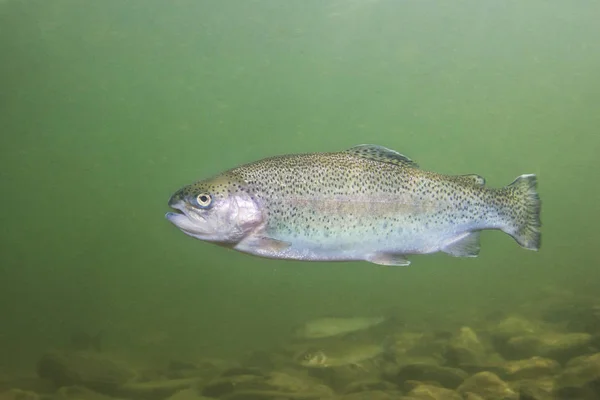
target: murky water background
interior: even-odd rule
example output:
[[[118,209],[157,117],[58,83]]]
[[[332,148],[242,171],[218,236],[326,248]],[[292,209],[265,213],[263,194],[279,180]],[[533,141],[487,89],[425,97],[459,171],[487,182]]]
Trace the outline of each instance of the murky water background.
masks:
[[[104,332],[104,348],[140,359],[192,356],[233,357],[286,339],[293,326],[309,318],[325,315],[367,315],[393,313],[422,326],[456,326],[474,316],[499,310],[509,312],[524,304],[548,299],[558,289],[592,294],[598,290],[598,161],[600,114],[600,27],[596,2],[403,2],[390,0],[266,1],[145,1],[10,0],[0,3],[0,352],[0,369],[29,371],[43,350],[67,344],[72,331]],[[310,264],[253,258],[188,238],[164,220],[169,195],[183,185],[239,164],[275,154],[340,150],[362,143],[380,144],[406,154],[427,169],[450,174],[478,173],[492,186],[503,186],[525,172],[539,175],[544,240],[539,254],[523,250],[509,237],[497,232],[484,232],[480,258],[456,259],[443,255],[414,257],[410,268],[380,268],[366,263]]]

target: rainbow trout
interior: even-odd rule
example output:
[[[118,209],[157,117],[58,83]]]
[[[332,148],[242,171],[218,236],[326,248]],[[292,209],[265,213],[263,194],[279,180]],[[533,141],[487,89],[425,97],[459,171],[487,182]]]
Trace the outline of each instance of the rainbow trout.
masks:
[[[498,229],[510,235],[524,248],[537,251],[540,246],[540,200],[536,190],[537,181],[535,175],[521,175],[508,186],[501,188],[486,187],[484,179],[477,175],[449,176],[423,170],[411,159],[395,151],[377,145],[360,145],[341,152],[284,155],[264,159],[232,169],[214,177],[184,187],[173,194],[168,203],[175,211],[166,214],[167,219],[189,236],[251,254],[269,258],[314,261],[339,261],[362,260],[381,265],[409,265],[406,255],[432,253],[441,251],[456,257],[473,257],[478,255],[480,230]]]
[[[297,357],[297,362],[304,367],[315,368],[324,368],[348,366],[349,365],[355,366],[365,369],[360,363],[371,360],[383,355],[387,351],[383,345],[363,343],[355,343],[345,346],[339,346],[327,350],[314,348],[309,348]]]
[[[305,323],[295,330],[295,335],[297,338],[308,339],[315,339],[326,338],[336,336],[340,336],[368,329],[378,325],[386,321],[385,317],[323,317],[311,320]]]

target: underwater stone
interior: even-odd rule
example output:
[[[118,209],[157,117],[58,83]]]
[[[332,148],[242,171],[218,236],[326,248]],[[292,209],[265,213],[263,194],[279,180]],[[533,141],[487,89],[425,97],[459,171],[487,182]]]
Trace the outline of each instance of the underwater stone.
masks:
[[[39,394],[53,394],[57,388],[55,384],[49,380],[36,377],[10,377],[0,378],[0,394],[11,389],[18,389],[27,392],[33,392]]]
[[[468,393],[472,393],[478,395],[487,400],[519,400],[519,394],[513,390],[510,386],[496,375],[490,372],[480,372],[466,379],[457,390],[460,393],[464,396]]]
[[[119,400],[117,398],[99,393],[84,387],[80,386],[72,386],[68,387],[63,387],[58,390],[54,398],[57,400]]]
[[[343,393],[347,394],[352,393],[374,391],[393,391],[398,389],[396,385],[390,382],[374,379],[372,380],[361,380],[352,382],[344,388]]]
[[[519,394],[519,400],[556,400],[555,391],[556,385],[553,379],[549,378],[544,379],[530,380],[524,380],[516,382],[513,387]]]
[[[560,362],[566,362],[570,359],[588,353],[592,335],[585,333],[557,333],[550,332],[539,335],[531,335],[514,337],[508,340],[504,349],[503,355],[514,360],[514,357],[523,358],[537,356],[548,357],[556,360]]]
[[[508,339],[512,337],[524,335],[534,335],[538,333],[542,330],[539,323],[535,323],[521,316],[509,316],[498,323],[492,330],[492,335],[497,339]]]
[[[249,375],[258,376],[260,377],[265,376],[260,370],[255,368],[238,367],[234,367],[226,370],[221,373],[222,378],[223,377],[243,375]]]
[[[393,392],[379,391],[368,391],[357,393],[347,394],[340,397],[335,397],[336,400],[421,400],[415,398],[402,396],[400,393]]]
[[[450,364],[458,366],[466,364],[477,364],[483,362],[486,357],[486,351],[485,347],[474,330],[469,327],[462,327],[459,332],[459,334],[451,339],[448,344],[444,355]]]
[[[482,397],[478,395],[471,392],[464,394],[463,396],[464,400],[487,400]],[[520,400],[522,400],[521,398]]]
[[[533,357],[528,359],[508,362],[504,364],[503,368],[508,378],[515,380],[522,379],[534,379],[551,376],[557,373],[560,368],[560,364],[556,361],[551,359],[540,357]]]
[[[256,368],[265,371],[269,371],[275,369],[276,365],[274,354],[264,351],[253,351],[248,354],[245,358],[242,364],[245,366],[252,368]]]
[[[292,397],[296,399],[310,399],[327,398],[333,396],[333,391],[328,387],[308,377],[298,377],[279,372],[273,372],[265,376],[249,375],[239,375],[223,377],[216,379],[204,387],[201,394],[208,397],[215,397],[225,399],[258,399],[283,398]]]
[[[200,378],[185,378],[181,379],[173,379],[142,382],[133,382],[124,384],[117,389],[116,393],[121,396],[128,398],[144,400],[161,400],[172,395],[181,390],[193,387],[200,382]]]
[[[436,386],[427,384],[423,384],[416,387],[407,394],[412,398],[421,400],[463,400],[462,396],[456,392],[456,391]]]
[[[34,392],[19,390],[21,389],[12,389],[5,392],[0,392],[0,400],[39,400],[40,396]]]
[[[444,367],[436,365],[418,363],[416,364],[406,365],[400,369],[396,377],[396,382],[402,386],[405,381],[436,382],[445,387],[445,388],[454,389],[458,387],[468,376],[466,372],[458,368]]]
[[[344,366],[328,368],[321,368],[311,369],[307,372],[309,376],[318,379],[335,390],[345,393],[350,393],[349,385],[356,385],[355,388],[362,384],[371,384],[377,386],[377,382],[382,383],[377,378],[379,371],[375,368],[371,366],[358,366],[351,365],[347,366]],[[382,389],[380,386],[375,389]],[[355,392],[356,390],[351,390]]]
[[[544,336],[539,351],[539,355],[548,357],[556,360],[562,363],[581,355],[589,354],[589,347],[592,339],[592,335],[585,333],[568,333],[564,334],[559,334]]]
[[[196,377],[202,376],[204,371],[199,369],[198,366],[193,363],[185,361],[177,360],[171,360],[164,371],[161,371],[161,374],[157,377],[155,379],[159,377],[164,377],[168,379],[180,379]]]
[[[600,353],[587,356],[582,356],[575,358],[568,362],[561,374],[557,378],[557,385],[559,393],[563,396],[569,396],[573,397],[577,396],[581,397],[598,396],[595,398],[600,398]]]
[[[206,385],[202,390],[202,395],[210,397],[221,397],[232,393],[237,390],[269,390],[270,386],[264,382],[264,378],[253,375],[236,375],[238,376],[233,376],[218,378]]]
[[[135,372],[123,364],[100,355],[96,353],[80,352],[65,352],[54,351],[44,354],[38,363],[37,368],[38,377],[53,381],[58,387],[63,386],[81,385],[102,393],[109,394],[114,394],[118,387],[131,380],[136,376]]]
[[[193,389],[185,389],[180,391],[179,391],[174,394],[166,399],[169,400],[209,400],[211,399],[200,395],[197,390]]]
[[[547,312],[543,313],[542,318],[546,321],[558,324],[565,326],[567,330],[575,332],[584,332],[594,334],[600,331],[600,306],[595,299],[578,299],[574,300],[570,299],[566,299],[565,301],[559,304],[555,304],[554,307],[550,307]]]

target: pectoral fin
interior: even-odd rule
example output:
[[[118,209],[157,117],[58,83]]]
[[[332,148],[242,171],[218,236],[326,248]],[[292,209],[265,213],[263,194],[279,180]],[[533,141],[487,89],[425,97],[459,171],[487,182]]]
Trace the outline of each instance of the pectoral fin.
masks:
[[[277,257],[277,255],[291,246],[291,243],[264,236],[250,236],[235,246],[236,249],[267,257]]]
[[[271,238],[267,237],[260,237],[255,240],[255,244],[259,247],[266,250],[277,251],[281,251],[286,249],[291,246],[291,243]]]
[[[410,265],[410,261],[406,257],[405,255],[401,254],[379,253],[375,253],[368,256],[365,260],[372,263],[380,265],[389,266],[406,266]]]

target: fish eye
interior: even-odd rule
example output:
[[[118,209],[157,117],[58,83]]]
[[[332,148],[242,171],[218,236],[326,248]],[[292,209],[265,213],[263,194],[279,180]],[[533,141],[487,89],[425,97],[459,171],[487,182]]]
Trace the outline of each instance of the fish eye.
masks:
[[[308,350],[302,354],[302,360],[306,362],[315,363],[319,363],[317,364],[323,363],[326,357],[323,350],[314,349],[310,349]]]
[[[196,196],[196,201],[198,205],[202,208],[207,208],[211,205],[212,201],[212,198],[210,194],[206,193],[201,193]]]

